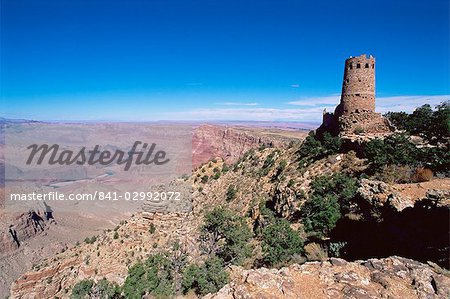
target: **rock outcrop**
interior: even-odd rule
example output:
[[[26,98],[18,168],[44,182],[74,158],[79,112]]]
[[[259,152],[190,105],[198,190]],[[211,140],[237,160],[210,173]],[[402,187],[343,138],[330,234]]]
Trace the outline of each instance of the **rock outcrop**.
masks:
[[[362,179],[360,188],[358,190],[359,195],[369,203],[372,207],[381,207],[387,205],[392,207],[399,212],[405,209],[414,207],[417,201],[428,200],[438,207],[450,207],[450,179],[445,178],[443,179],[436,179],[426,182],[407,184],[388,184],[381,181]]]
[[[44,209],[30,209],[28,212],[19,214],[14,217],[3,215],[2,217],[0,235],[0,254],[1,254],[13,251],[19,248],[23,242],[43,232],[50,223],[55,223],[52,214]]]
[[[231,267],[231,282],[223,287],[218,293],[207,295],[206,299],[275,298],[315,299],[324,298],[365,298],[369,299],[388,298],[450,298],[450,277],[448,272],[437,267],[433,267],[408,259],[394,256],[389,258],[379,259],[371,259],[364,261],[347,262],[341,259],[333,258],[324,262],[309,262],[302,265],[295,264],[278,270],[265,268],[245,270],[240,267]]]
[[[286,131],[273,132],[270,134],[266,133],[262,130],[247,128],[235,128],[213,125],[203,125],[195,129],[192,142],[193,158],[192,165],[196,167],[213,158],[219,157],[223,159],[228,163],[233,163],[247,151],[253,148],[257,148],[261,146],[285,147],[292,141],[299,141],[307,134],[298,130],[287,136]]]

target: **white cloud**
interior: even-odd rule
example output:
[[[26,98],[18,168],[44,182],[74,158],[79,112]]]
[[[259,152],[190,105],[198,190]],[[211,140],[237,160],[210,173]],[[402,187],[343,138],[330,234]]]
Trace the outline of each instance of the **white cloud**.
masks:
[[[173,112],[168,115],[173,119],[196,120],[242,120],[265,121],[289,120],[294,121],[316,121],[321,120],[323,108],[292,109],[264,108],[212,108],[210,109],[199,109],[182,112]]]
[[[381,97],[376,99],[377,111],[384,113],[389,111],[393,111],[397,112],[399,111],[412,112],[416,108],[422,105],[427,104],[431,105],[433,108],[437,105],[441,103],[446,100],[450,100],[450,95],[431,95],[433,96],[425,95],[418,95],[416,96],[401,96],[385,97]]]
[[[294,88],[298,88],[301,86],[298,84],[291,84],[291,87]]]
[[[167,113],[163,118],[171,120],[226,120],[249,121],[300,121],[321,123],[323,111],[324,107],[329,111],[333,111],[335,106],[339,103],[339,95],[330,95],[330,96],[305,99],[289,102],[288,104],[299,106],[299,108],[270,108],[248,107],[224,108],[207,108]],[[440,96],[407,96],[381,97],[377,98],[377,111],[383,113],[390,111],[402,111],[411,112],[416,108],[424,104],[429,104],[433,107],[442,102],[450,99],[450,95],[444,95]],[[228,102],[221,105],[234,106],[256,106],[258,103],[248,103]]]
[[[286,103],[291,105],[306,106],[334,106],[338,104],[340,99],[340,95],[331,95],[327,96],[321,97],[316,97],[300,99]]]
[[[376,97],[376,107],[378,112],[399,111],[412,112],[416,108],[424,104],[429,104],[434,107],[445,100],[450,100],[450,95],[414,95],[412,96],[404,96],[382,97]],[[320,107],[327,108],[330,106],[336,106],[340,100],[340,95],[330,95],[330,96],[307,98],[289,102],[287,104],[308,107]]]
[[[259,105],[258,103],[254,102],[224,102],[220,102],[222,103],[217,103],[218,105],[233,106],[255,106]]]

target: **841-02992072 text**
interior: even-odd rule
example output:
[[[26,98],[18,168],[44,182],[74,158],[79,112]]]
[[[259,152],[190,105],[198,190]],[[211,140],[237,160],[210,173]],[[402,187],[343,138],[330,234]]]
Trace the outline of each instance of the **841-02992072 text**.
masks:
[[[179,201],[182,199],[181,193],[177,191],[154,191],[140,192],[136,191],[130,192],[122,192],[112,191],[110,192],[96,191],[92,193],[73,193],[67,194],[55,191],[44,193],[38,193],[34,192],[30,193],[11,193],[9,197],[10,201],[62,201],[66,200],[73,201],[87,201],[91,200],[110,201],[120,200],[133,201]]]

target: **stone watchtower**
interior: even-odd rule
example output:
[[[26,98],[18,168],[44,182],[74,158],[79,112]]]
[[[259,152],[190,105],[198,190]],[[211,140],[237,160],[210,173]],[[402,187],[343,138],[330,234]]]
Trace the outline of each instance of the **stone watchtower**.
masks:
[[[340,107],[342,115],[347,115],[356,112],[356,113],[364,111],[375,112],[375,58],[371,56],[367,57],[363,55],[361,56],[348,58],[345,62],[344,78],[343,80]]]
[[[367,56],[364,54],[357,57],[350,57],[345,62],[344,75],[340,103],[336,108],[334,114],[330,113],[324,113],[323,120],[323,125],[318,129],[328,131],[342,135],[347,135],[369,133],[387,133],[392,131],[388,122],[380,114],[375,112],[375,58],[372,56]]]

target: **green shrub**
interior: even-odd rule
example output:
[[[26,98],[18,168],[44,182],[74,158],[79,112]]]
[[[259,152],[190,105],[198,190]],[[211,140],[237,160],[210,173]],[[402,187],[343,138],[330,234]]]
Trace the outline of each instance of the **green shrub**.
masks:
[[[280,179],[282,177],[281,175],[285,168],[286,168],[287,162],[284,160],[282,160],[277,168],[276,173],[273,175],[272,180]]]
[[[255,232],[255,234],[261,237],[262,237],[263,232],[262,230],[266,227],[270,225],[275,223],[276,219],[274,212],[265,205],[267,205],[266,201],[261,201],[259,204],[259,215],[257,224]]]
[[[364,133],[366,131],[361,127],[356,127],[354,130],[354,134],[359,135]]]
[[[202,249],[209,254],[214,254],[223,259],[228,265],[230,263],[239,265],[243,263],[246,258],[250,256],[252,250],[248,242],[252,236],[251,232],[243,217],[241,217],[222,207],[216,207],[210,212],[206,213],[203,226],[201,228],[201,233]]]
[[[275,151],[271,153],[266,157],[266,158],[260,171],[260,175],[262,176],[266,176],[267,175],[274,164],[275,162],[275,161],[274,157],[276,153]]]
[[[206,183],[207,182],[209,178],[208,175],[204,175],[201,180],[202,183]]]
[[[347,242],[331,242],[328,247],[328,251],[331,256],[334,257],[340,257],[342,254],[344,250],[347,245]]]
[[[128,275],[122,288],[125,298],[136,299],[140,299],[143,295],[147,293],[157,298],[163,298],[172,297],[174,294],[174,281],[171,262],[166,255],[160,254],[156,254],[148,257],[148,258],[144,263],[139,262],[131,267],[128,272]]]
[[[389,112],[384,115],[391,123],[391,124],[395,126],[396,129],[401,130],[407,130],[408,128],[408,120],[409,114],[405,112],[401,111],[403,112]]]
[[[320,141],[313,134],[309,134],[305,139],[298,150],[297,149],[297,154],[299,157],[301,166],[306,166],[306,165],[311,163],[316,159],[317,159],[322,156],[323,152],[322,145]]]
[[[372,140],[367,143],[364,149],[364,155],[368,160],[373,171],[379,170],[382,166],[390,164],[399,165],[415,165],[419,162],[418,159],[420,151],[409,139],[405,134],[394,134],[387,137],[383,140],[378,138]]]
[[[286,160],[282,160],[279,165],[278,168],[281,172],[282,171],[285,169],[287,164]]]
[[[301,209],[302,223],[303,221],[305,232],[311,233],[320,237],[326,236],[335,226],[337,222],[341,217],[340,208],[337,198],[333,195],[328,195],[324,197],[320,195],[315,195],[313,194],[304,204]]]
[[[116,299],[121,298],[120,293],[121,295],[121,291],[119,286],[115,283],[110,282],[104,278],[101,280],[93,287],[91,292],[92,298],[111,299]]]
[[[371,171],[374,173],[380,170],[386,165],[408,165],[412,167],[420,165],[429,168],[433,171],[439,173],[449,174],[450,170],[450,151],[449,146],[429,147],[417,148],[409,139],[405,134],[395,134],[388,137],[383,140],[379,139],[374,139],[367,143],[364,152],[365,157],[367,158],[370,164]]]
[[[223,261],[217,257],[209,257],[203,265],[192,264],[185,268],[183,272],[182,284],[183,292],[185,293],[192,289],[196,294],[201,295],[205,295],[209,293],[215,293],[220,289],[227,283],[229,279],[227,274],[224,269]]]
[[[443,142],[444,143],[449,141],[450,135],[450,101],[446,101],[437,106],[435,111],[433,113],[431,124],[429,128],[428,135],[428,139],[433,143]]]
[[[226,201],[229,202],[233,200],[236,196],[237,191],[235,185],[231,185],[233,184],[229,185],[226,193]]]
[[[287,188],[288,186],[289,188],[294,186],[295,185],[295,181],[292,179],[290,179],[287,184]]]
[[[156,230],[156,228],[154,224],[152,223],[150,223],[149,229],[149,233],[152,234],[154,234]]]
[[[357,179],[341,173],[335,173],[337,174],[329,175],[319,176],[313,179],[311,183],[311,190],[313,195],[324,197],[331,195],[331,196],[335,197],[340,207],[340,210],[344,213],[350,212],[351,205],[355,198],[359,185]]]
[[[264,260],[268,265],[272,266],[286,261],[294,255],[303,252],[303,241],[298,233],[291,228],[289,222],[284,219],[277,219],[274,223],[270,224],[264,228],[262,232],[263,240],[263,244],[262,244]]]
[[[229,171],[229,166],[228,165],[224,163],[222,167],[222,173],[225,173]]]
[[[95,236],[90,237],[92,238],[86,237],[88,238],[85,238],[84,242],[88,244],[93,244],[97,239],[97,237]]]
[[[450,176],[450,146],[444,146],[442,147],[437,147],[425,148],[421,149],[420,156],[420,160],[423,166],[425,166],[437,173],[441,173],[447,175],[445,176]]]
[[[304,168],[310,164],[329,155],[338,153],[342,144],[342,140],[337,136],[333,136],[326,131],[321,138],[317,137],[312,131],[305,139],[297,151],[298,158],[299,160],[300,168]]]
[[[71,295],[71,299],[83,299],[87,297],[91,292],[94,282],[93,280],[89,280],[85,279],[86,280],[83,280],[74,285]]]
[[[342,144],[342,139],[337,136],[333,136],[329,133],[327,132],[323,134],[321,141],[324,155],[330,155],[338,153]]]
[[[135,299],[133,298],[140,299],[144,295],[147,287],[146,270],[142,262],[139,262],[128,269],[128,275],[122,288],[126,298]]]
[[[416,109],[411,115],[404,112],[387,112],[386,117],[398,128],[396,129],[404,130],[409,134],[421,136],[433,144],[436,144],[440,142],[446,142],[450,136],[450,101],[445,101],[438,105],[434,111],[430,105],[426,104]]]

